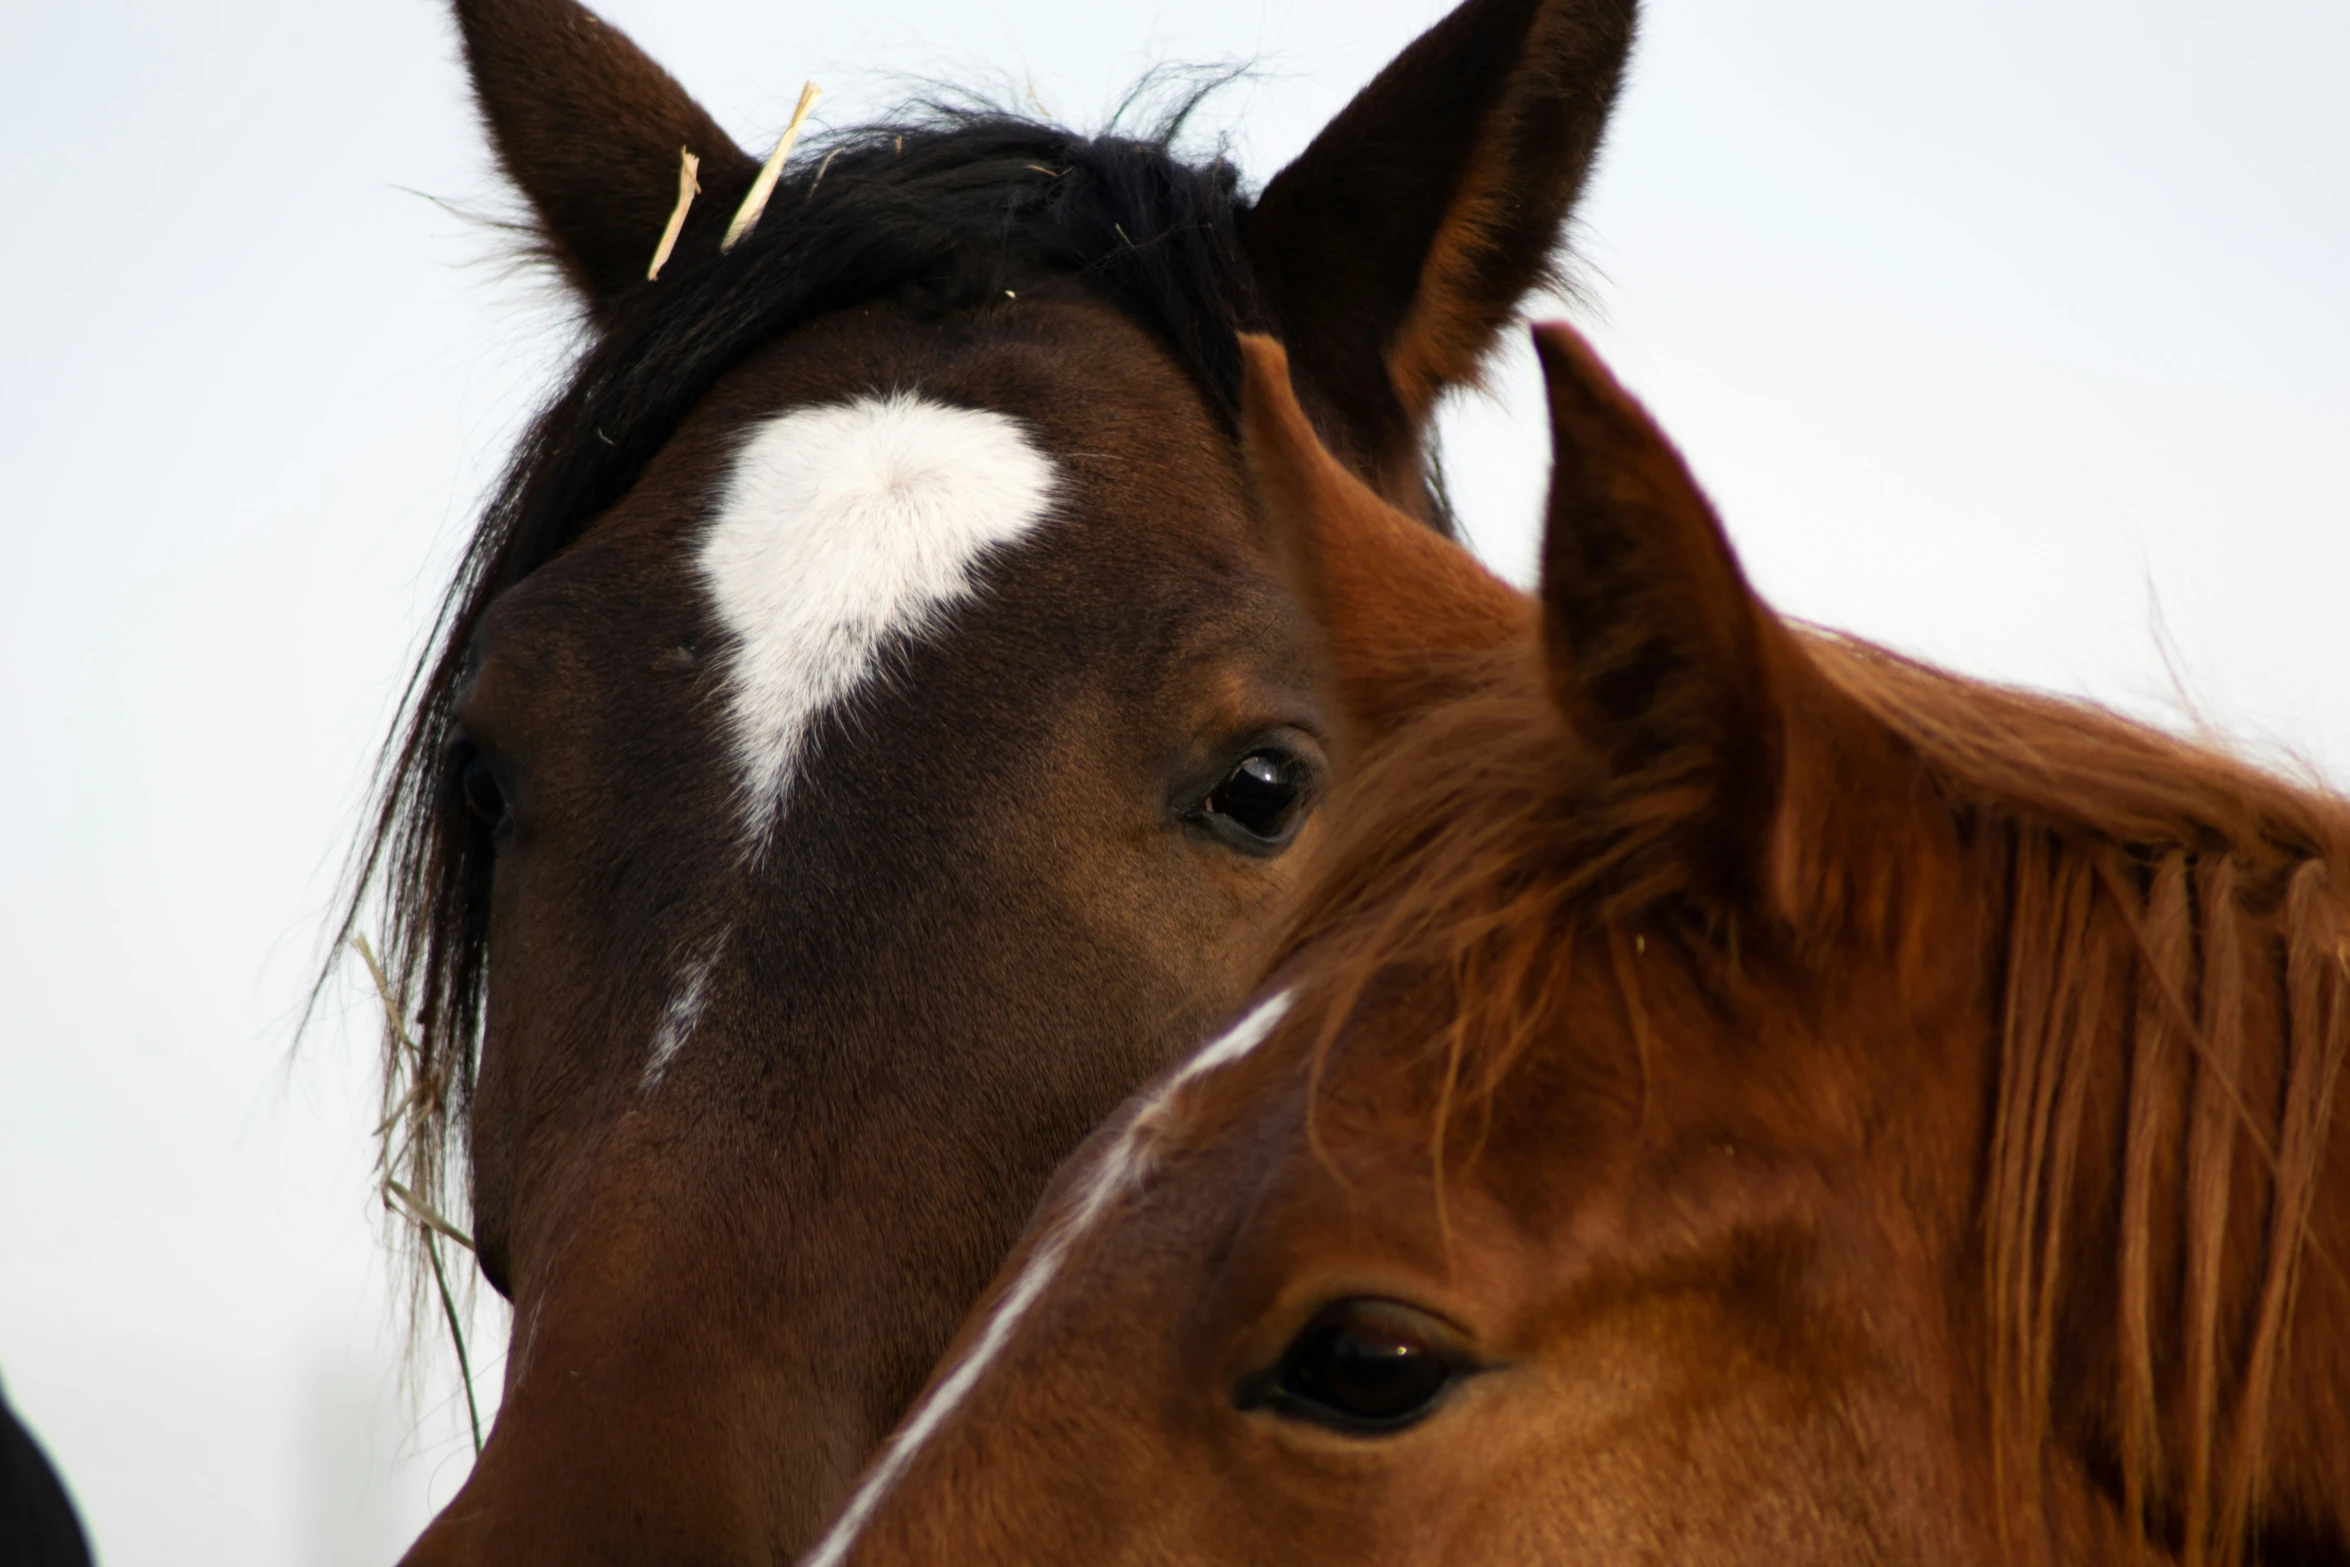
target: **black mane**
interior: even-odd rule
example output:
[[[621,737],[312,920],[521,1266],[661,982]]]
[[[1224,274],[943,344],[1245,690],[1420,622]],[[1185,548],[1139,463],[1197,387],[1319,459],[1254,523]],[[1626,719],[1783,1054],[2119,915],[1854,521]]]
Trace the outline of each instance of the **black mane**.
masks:
[[[1071,279],[1157,335],[1196,378],[1216,416],[1236,429],[1241,375],[1236,334],[1266,321],[1240,238],[1250,208],[1227,161],[1185,162],[1172,149],[1185,109],[1147,137],[1092,136],[996,111],[936,110],[920,120],[844,133],[797,157],[759,225],[730,252],[684,255],[604,316],[564,388],[525,433],[462,558],[386,752],[374,822],[358,853],[337,949],[359,932],[369,894],[381,889],[386,1003],[416,1024],[409,1060],[390,1042],[385,1110],[401,1119],[408,1184],[429,1203],[444,1183],[449,1113],[470,1095],[486,970],[490,843],[451,786],[462,743],[453,718],[474,630],[490,602],[561,551],[629,489],[689,411],[730,367],[790,326],[879,297],[912,297],[943,311],[977,303],[1044,277]]]

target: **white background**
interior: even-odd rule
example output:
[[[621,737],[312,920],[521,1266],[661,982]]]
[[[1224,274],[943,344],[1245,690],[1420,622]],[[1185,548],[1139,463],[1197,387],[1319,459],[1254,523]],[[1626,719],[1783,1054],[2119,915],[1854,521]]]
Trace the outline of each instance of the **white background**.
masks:
[[[498,261],[497,238],[423,198],[496,205],[447,23],[426,0],[0,0],[0,1004],[0,1376],[66,1469],[110,1564],[385,1561],[462,1478],[468,1447],[441,1354],[413,1398],[398,1391],[398,1341],[369,1191],[370,1038],[364,993],[337,987],[298,1060],[291,1036],[375,746],[475,502],[569,344],[560,308]],[[2350,94],[2350,9],[2335,0],[1970,0],[1655,0],[1585,223],[1586,323],[1693,456],[1761,583],[1785,608],[1980,672],[2093,695],[2181,723],[2157,625],[2203,718],[2350,779],[2344,578],[2350,563]],[[1440,8],[1435,0],[1207,0],[1126,7],[1059,0],[874,0],[848,7],[737,0],[613,0],[607,9],[759,152],[810,75],[831,90],[818,117],[842,124],[894,102],[908,73],[1010,86],[1085,124],[1154,61],[1256,59],[1263,70],[1207,114],[1261,180]],[[1523,577],[1545,458],[1529,356],[1513,352],[1489,401],[1449,416],[1455,490],[1480,545]],[[491,1383],[503,1324],[482,1312]]]

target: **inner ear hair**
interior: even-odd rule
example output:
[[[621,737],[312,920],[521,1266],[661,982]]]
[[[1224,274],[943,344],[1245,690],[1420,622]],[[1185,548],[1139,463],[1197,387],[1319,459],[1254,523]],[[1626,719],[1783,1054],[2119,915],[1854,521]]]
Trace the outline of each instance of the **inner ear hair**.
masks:
[[[1551,322],[1533,329],[1548,391],[1554,451],[1543,561],[1546,652],[1554,698],[1572,729],[1604,748],[1615,772],[1642,773],[1672,757],[1709,772],[1751,772],[1777,754],[1781,719],[1772,676],[1783,628],[1751,590],[1715,514],[1677,450],[1571,327]]]
[[[1692,844],[1727,890],[1761,893],[1773,883],[1790,783],[1788,686],[1805,658],[1794,637],[1750,588],[1710,504],[1674,446],[1571,328],[1555,322],[1534,329],[1551,409],[1554,461],[1543,557],[1544,652],[1553,699],[1569,729],[1597,751],[1615,788],[1649,796],[1655,808],[1685,819]]]
[[[1922,773],[1909,747],[1846,685],[1870,655],[1788,625],[1751,588],[1712,506],[1664,433],[1569,326],[1549,323],[1534,329],[1552,411],[1555,459],[1543,558],[1543,646],[1552,698],[1570,732],[1594,751],[1615,807],[1658,834],[1706,897],[1777,922],[1806,937],[1890,938],[1901,923],[1905,880],[1927,872],[1903,857],[1872,854],[1872,843],[1920,843]]]

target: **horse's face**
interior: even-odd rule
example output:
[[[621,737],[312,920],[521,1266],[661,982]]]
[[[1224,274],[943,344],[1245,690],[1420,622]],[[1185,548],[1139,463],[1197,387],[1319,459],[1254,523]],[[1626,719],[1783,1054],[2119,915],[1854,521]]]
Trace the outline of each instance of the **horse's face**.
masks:
[[[457,612],[459,642],[423,702],[406,763],[443,769],[410,899],[430,910],[431,935],[392,943],[428,999],[420,1075],[457,1070],[469,961],[487,961],[486,1006],[466,1125],[481,1262],[515,1310],[502,1411],[473,1475],[413,1558],[771,1560],[809,1539],[921,1380],[1062,1159],[1132,1087],[1203,1035],[1248,985],[1327,775],[1315,640],[1259,532],[1229,419],[1235,321],[1271,316],[1292,333],[1323,428],[1395,500],[1426,510],[1419,436],[1438,392],[1468,376],[1518,297],[1539,278],[1596,142],[1630,32],[1623,0],[1473,0],[1392,69],[1252,206],[1158,148],[1000,122],[870,136],[779,193],[754,238],[722,257],[718,234],[757,170],[663,72],[567,0],[461,0],[458,9],[486,120],[600,334],[518,473],[596,503],[527,513],[555,542],[483,567],[496,595]],[[698,155],[702,192],[658,284],[643,273],[679,191],[679,144]]]
[[[544,1461],[573,1475],[728,1440],[762,1444],[786,1473],[847,1475],[913,1389],[1065,1148],[1238,998],[1270,900],[1288,880],[1325,774],[1311,647],[1248,519],[1234,456],[1188,379],[1142,333],[1102,306],[1034,300],[946,330],[888,308],[824,319],[745,363],[692,416],[627,500],[490,610],[459,713],[474,804],[497,821],[490,1006],[471,1125],[481,1257],[518,1311],[500,1472],[530,1461],[527,1436],[545,1432]],[[580,1393],[560,1370],[626,1360],[591,1396],[630,1415],[614,1425],[563,1417]],[[969,580],[957,598],[906,605],[870,591],[940,577],[940,561]],[[699,1393],[760,1365],[760,1394],[719,1406]],[[739,605],[788,624],[783,646]],[[970,516],[991,499],[1033,515]]]

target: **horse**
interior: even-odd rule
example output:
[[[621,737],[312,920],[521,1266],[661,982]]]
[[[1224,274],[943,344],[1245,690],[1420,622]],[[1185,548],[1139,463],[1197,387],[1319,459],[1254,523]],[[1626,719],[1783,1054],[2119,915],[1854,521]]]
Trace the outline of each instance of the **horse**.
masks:
[[[500,1412],[465,1486],[413,1547],[410,1561],[769,1560],[805,1546],[914,1395],[1067,1154],[1143,1080],[1197,1044],[1242,997],[1331,775],[1313,637],[1258,533],[1238,458],[1239,332],[1274,328],[1294,344],[1320,429],[1369,484],[1435,533],[1450,526],[1426,435],[1437,399],[1469,382],[1526,293],[1557,278],[1563,228],[1600,143],[1633,32],[1633,0],[1469,0],[1405,50],[1289,165],[1253,194],[1230,163],[1180,153],[1181,111],[1150,132],[1092,135],[985,109],[930,110],[753,158],[636,45],[572,0],[456,0],[454,14],[488,139],[533,215],[528,241],[580,308],[584,347],[486,505],[396,727],[343,934],[381,936],[390,1198],[439,1237],[474,1245],[481,1276],[513,1306]]]
[[[1517,594],[1350,475],[1315,438],[1277,346],[1250,344],[1244,441],[1270,530],[1328,645],[1341,782],[1252,1010],[1098,1132],[811,1563],[2080,1562],[2350,1562],[2350,802],[2077,702],[1987,685],[1780,618],[1756,595],[1678,451],[1568,327],[1537,328],[1556,446],[1539,597]]]
[[[91,1556],[85,1531],[64,1483],[36,1437],[22,1423],[0,1387],[0,1558],[19,1567],[89,1567]]]

